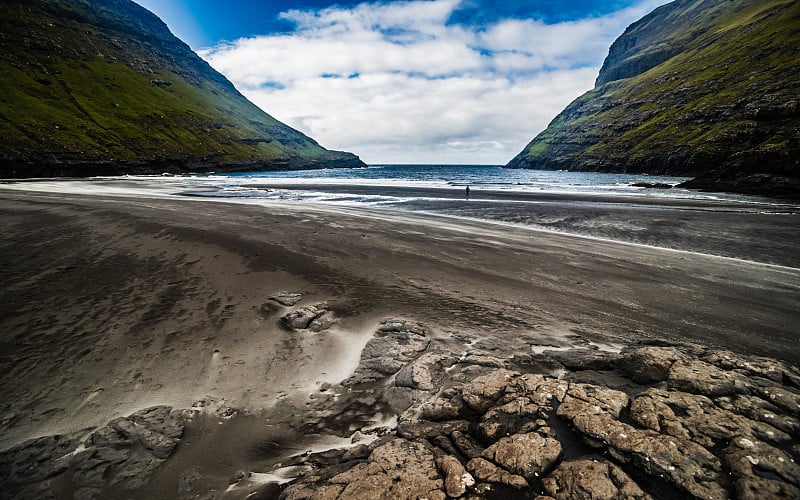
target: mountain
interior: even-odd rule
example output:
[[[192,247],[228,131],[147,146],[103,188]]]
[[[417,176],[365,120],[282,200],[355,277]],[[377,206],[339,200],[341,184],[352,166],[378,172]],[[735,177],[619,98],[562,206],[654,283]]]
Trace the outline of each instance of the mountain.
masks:
[[[562,169],[584,171],[646,173],[697,177],[684,185],[699,189],[800,197],[800,5],[797,0],[678,0],[660,7],[632,25],[613,44],[598,76],[595,88],[575,100],[506,166],[513,168]]]
[[[269,116],[242,96],[226,78],[213,69],[173,34],[157,16],[129,0],[3,0],[0,10],[0,177],[141,173],[366,166],[353,154],[326,150],[310,138]]]

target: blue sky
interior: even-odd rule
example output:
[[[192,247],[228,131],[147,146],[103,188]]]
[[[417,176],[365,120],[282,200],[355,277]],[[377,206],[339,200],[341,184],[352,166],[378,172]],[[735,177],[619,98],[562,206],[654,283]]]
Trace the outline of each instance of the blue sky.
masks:
[[[249,99],[280,120],[312,136],[326,147],[353,151],[369,163],[506,163],[569,102],[590,88],[611,43],[629,25],[667,0],[554,1],[410,0],[400,2],[207,0],[136,0],[163,19],[171,30],[237,86]]]

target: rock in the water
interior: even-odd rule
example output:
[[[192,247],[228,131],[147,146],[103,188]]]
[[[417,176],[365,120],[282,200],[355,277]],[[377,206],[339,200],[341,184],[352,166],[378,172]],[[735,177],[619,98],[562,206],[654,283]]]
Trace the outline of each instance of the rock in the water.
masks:
[[[294,292],[280,291],[273,295],[268,298],[284,306],[290,307],[295,305],[302,300],[302,294]]]
[[[620,468],[607,460],[600,458],[586,458],[563,462],[547,477],[543,481],[544,488],[548,495],[557,500],[613,500],[617,499],[640,500],[648,500],[652,497],[647,494]]]
[[[482,456],[513,474],[520,475],[530,482],[542,477],[556,462],[561,457],[562,447],[560,442],[552,438],[542,436],[537,433],[528,433],[524,434],[517,434],[503,438],[485,450]]]

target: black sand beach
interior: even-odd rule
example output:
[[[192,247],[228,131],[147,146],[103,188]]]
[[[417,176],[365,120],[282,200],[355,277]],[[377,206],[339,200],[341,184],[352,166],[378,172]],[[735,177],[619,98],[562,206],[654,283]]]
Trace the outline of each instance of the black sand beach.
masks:
[[[736,256],[761,263],[539,231],[499,224],[403,211],[292,204],[240,205],[190,199],[134,198],[5,191],[0,198],[0,271],[2,275],[1,356],[2,450],[38,436],[76,432],[153,405],[211,409],[213,415],[237,414],[227,436],[191,433],[143,495],[157,494],[156,485],[175,484],[179,468],[197,470],[204,488],[220,488],[236,470],[258,470],[289,451],[245,453],[269,439],[264,425],[296,437],[308,395],[353,375],[364,347],[383,318],[397,317],[417,321],[458,354],[481,342],[501,360],[516,353],[538,353],[547,348],[598,347],[609,350],[638,341],[687,342],[800,364],[797,344],[800,297],[800,270],[796,268],[798,228],[793,215],[765,217],[753,210],[744,214],[693,207],[634,207],[613,203],[569,204],[557,197],[537,206],[566,219],[586,217],[585,209],[609,221],[624,211],[624,225],[648,220],[641,243],[656,244],[661,226],[668,246],[699,252],[723,250],[735,239]],[[296,334],[278,319],[290,309],[268,298],[282,291],[300,292],[303,306],[324,302],[338,321],[327,335]],[[213,440],[224,463],[185,454],[211,445]],[[469,216],[474,207],[458,200],[445,212]],[[513,218],[516,209],[492,200],[499,219]],[[655,210],[678,226],[655,220]],[[760,235],[751,239],[736,236],[750,232]],[[614,237],[601,227],[599,236]],[[710,227],[725,228],[710,235]]]

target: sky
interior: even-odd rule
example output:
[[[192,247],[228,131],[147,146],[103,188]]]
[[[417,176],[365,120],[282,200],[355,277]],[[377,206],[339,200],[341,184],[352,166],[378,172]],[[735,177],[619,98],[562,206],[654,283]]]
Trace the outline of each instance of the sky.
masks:
[[[506,164],[571,101],[591,88],[611,43],[632,23],[668,0],[561,1],[557,0],[502,1],[472,0],[345,1],[303,0],[134,0],[162,18],[171,30],[234,84],[241,93],[272,116],[316,139],[323,147],[354,152],[369,164],[416,163]]]

